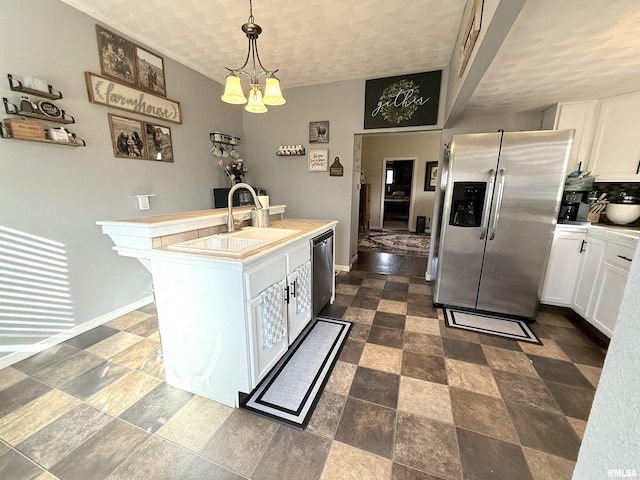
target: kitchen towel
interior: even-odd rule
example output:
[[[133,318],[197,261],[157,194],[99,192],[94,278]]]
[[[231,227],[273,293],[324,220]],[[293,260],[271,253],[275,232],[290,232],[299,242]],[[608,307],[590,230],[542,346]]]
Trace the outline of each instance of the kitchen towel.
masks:
[[[295,270],[296,274],[297,274],[295,287],[296,303],[296,313],[303,313],[311,310],[311,293],[310,270],[310,262],[306,263],[307,264],[302,265]]]
[[[283,294],[281,287],[277,284],[269,287],[261,293],[262,303],[262,318],[263,344],[265,348],[271,348],[279,342],[287,335],[287,327],[284,309]]]

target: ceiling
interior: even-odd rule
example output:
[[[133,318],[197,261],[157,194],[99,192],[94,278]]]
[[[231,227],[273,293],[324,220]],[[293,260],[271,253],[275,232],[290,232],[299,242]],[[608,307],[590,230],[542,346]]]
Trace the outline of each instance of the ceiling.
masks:
[[[449,65],[467,0],[326,0],[316,3],[287,0],[255,0],[253,7],[254,21],[264,28],[257,45],[265,68],[277,69],[285,95],[288,88],[361,78],[373,78],[440,69]],[[599,98],[640,90],[640,2],[632,0],[528,0],[502,46],[468,102],[466,112],[541,110],[556,102]],[[240,28],[249,16],[249,2],[234,0],[147,0],[136,2],[127,0],[61,0],[150,48],[223,84],[227,72],[224,67],[238,68],[247,54],[247,40]]]

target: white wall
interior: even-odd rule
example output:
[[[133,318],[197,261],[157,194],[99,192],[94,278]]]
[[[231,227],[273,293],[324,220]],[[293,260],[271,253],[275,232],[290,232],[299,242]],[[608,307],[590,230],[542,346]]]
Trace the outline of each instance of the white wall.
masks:
[[[640,430],[640,351],[638,347],[640,340],[640,261],[633,261],[631,266],[629,275],[613,336],[608,350],[599,384],[597,389],[573,476],[573,480],[597,480],[609,478],[640,478],[639,434]],[[637,248],[634,258],[640,259],[640,248]],[[622,470],[622,474],[614,472],[610,474],[609,470]]]
[[[453,135],[467,133],[486,133],[495,132],[501,129],[507,132],[519,131],[540,130],[543,115],[542,112],[522,112],[518,113],[497,113],[491,116],[468,116],[460,118],[451,128],[444,129],[442,133],[442,142],[449,144]]]
[[[31,326],[18,319],[16,305],[6,293],[15,291],[5,281],[0,285],[0,334],[0,357],[49,337],[58,331],[77,326],[151,295],[150,276],[137,260],[119,257],[112,249],[113,243],[94,223],[100,220],[211,208],[211,188],[226,185],[222,170],[214,164],[209,153],[209,132],[219,130],[238,136],[242,135],[242,117],[239,110],[220,101],[222,86],[167,58],[164,59],[168,97],[181,103],[184,125],[167,124],[172,130],[175,164],[114,158],[110,140],[107,113],[119,112],[88,102],[84,76],[85,71],[100,73],[95,27],[95,20],[55,0],[3,0],[0,15],[0,30],[3,40],[0,46],[0,94],[16,101],[20,95],[9,90],[6,73],[42,77],[64,94],[64,98],[56,103],[76,118],[77,123],[68,128],[87,141],[87,148],[73,148],[14,140],[0,139],[0,226],[59,242],[67,254],[62,268],[67,270],[72,308],[56,326],[46,327],[46,319],[35,320]],[[131,196],[138,193],[155,193],[149,212],[139,212]],[[123,116],[153,121],[147,117],[120,112]]]

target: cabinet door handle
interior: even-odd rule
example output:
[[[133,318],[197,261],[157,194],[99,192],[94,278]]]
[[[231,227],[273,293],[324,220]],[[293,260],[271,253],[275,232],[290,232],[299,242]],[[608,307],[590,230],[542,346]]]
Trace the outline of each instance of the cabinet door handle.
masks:
[[[632,260],[632,259],[625,256],[620,255],[616,255],[620,258],[627,261],[631,262]]]
[[[640,174],[640,159],[638,162],[637,171],[636,169],[636,174]]]
[[[585,246],[588,242],[585,241],[587,240],[582,240],[582,241],[579,253],[583,253],[585,250]]]
[[[296,295],[296,289],[297,291],[296,282],[298,281],[294,280],[292,284],[292,295],[295,299]]]
[[[288,305],[290,302],[290,297],[289,299],[290,291],[289,286],[286,286],[285,289],[285,300]]]

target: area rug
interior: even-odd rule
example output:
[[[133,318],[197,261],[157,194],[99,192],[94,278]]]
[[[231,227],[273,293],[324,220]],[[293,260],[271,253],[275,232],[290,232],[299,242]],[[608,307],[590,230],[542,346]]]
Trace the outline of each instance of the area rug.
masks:
[[[521,320],[459,310],[448,308],[444,308],[446,326],[500,337],[520,341],[538,344],[543,344],[523,320]]]
[[[289,352],[260,383],[240,406],[245,409],[295,427],[305,429],[346,339],[351,326],[349,322],[317,316],[313,324],[291,348]]]
[[[429,233],[417,234],[408,232],[386,231],[373,231],[371,230],[359,235],[358,250],[366,252],[381,252],[401,255],[418,256],[428,256],[429,251],[430,239]]]

